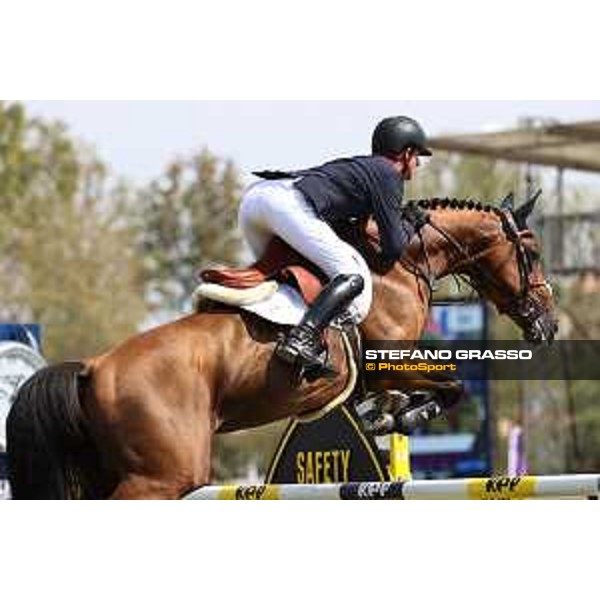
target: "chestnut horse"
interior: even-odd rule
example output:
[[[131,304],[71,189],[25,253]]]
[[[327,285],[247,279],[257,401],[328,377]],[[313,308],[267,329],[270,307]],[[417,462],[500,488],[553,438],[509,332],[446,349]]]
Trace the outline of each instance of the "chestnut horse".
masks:
[[[322,407],[345,390],[350,374],[341,337],[336,331],[328,331],[330,354],[339,374],[334,378],[298,383],[288,367],[272,356],[280,327],[240,309],[222,306],[218,309],[196,313],[133,337],[104,354],[79,362],[59,364],[39,371],[20,388],[7,421],[9,476],[13,498],[152,498],[175,499],[210,481],[213,434],[254,427]],[[420,202],[431,220],[412,241],[404,259],[382,269],[373,257],[373,238],[362,245],[373,269],[374,294],[371,311],[360,327],[364,340],[419,340],[423,332],[430,306],[430,283],[451,274],[462,275],[502,313],[507,313],[531,341],[551,340],[556,329],[552,296],[541,269],[538,242],[525,223],[536,199],[532,199],[516,210],[504,205],[501,209],[465,201],[432,200]],[[379,387],[398,388],[398,380],[373,382]]]

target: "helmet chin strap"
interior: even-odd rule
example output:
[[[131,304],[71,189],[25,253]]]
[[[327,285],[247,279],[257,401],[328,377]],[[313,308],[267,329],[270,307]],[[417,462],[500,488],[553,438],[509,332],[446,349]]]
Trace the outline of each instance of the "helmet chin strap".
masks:
[[[410,162],[412,159],[412,154],[416,150],[412,148],[407,148],[399,154],[386,156],[389,161],[393,163],[395,169],[404,180],[411,180],[413,174],[410,166]],[[417,167],[418,165],[418,157],[417,159]]]

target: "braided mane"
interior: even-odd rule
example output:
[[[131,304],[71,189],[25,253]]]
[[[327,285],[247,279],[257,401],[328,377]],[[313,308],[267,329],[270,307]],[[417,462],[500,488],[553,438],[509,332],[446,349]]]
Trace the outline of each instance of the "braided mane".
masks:
[[[429,198],[431,199],[412,200],[408,201],[407,204],[416,205],[421,208],[427,210],[445,209],[464,210],[471,210],[491,213],[489,212],[497,213],[501,212],[499,208],[495,206],[487,204],[471,199]]]
[[[367,223],[363,225],[364,229],[362,230],[351,227],[342,234],[342,238],[358,249],[364,256],[371,267],[378,271],[381,269],[379,256],[380,244],[380,240],[375,221],[371,218]],[[416,205],[425,210],[439,210],[443,209],[460,210],[467,210],[498,215],[502,213],[501,209],[493,205],[487,204],[471,199],[429,198],[431,199],[410,200],[405,204]]]

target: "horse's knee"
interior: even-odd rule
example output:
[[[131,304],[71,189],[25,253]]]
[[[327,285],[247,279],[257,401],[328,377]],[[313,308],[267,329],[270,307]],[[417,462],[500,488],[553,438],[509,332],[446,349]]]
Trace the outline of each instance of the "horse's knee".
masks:
[[[445,409],[451,408],[461,401],[465,396],[465,387],[463,382],[459,380],[455,380],[450,382],[444,383],[440,390],[441,391],[442,401]]]

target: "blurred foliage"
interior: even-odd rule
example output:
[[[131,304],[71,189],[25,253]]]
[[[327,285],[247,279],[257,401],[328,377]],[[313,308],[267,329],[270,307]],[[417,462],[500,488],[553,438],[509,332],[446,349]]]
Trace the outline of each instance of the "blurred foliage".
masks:
[[[241,240],[237,226],[237,208],[241,192],[240,178],[232,161],[223,161],[205,149],[188,159],[177,159],[167,166],[165,173],[140,192],[137,207],[137,218],[139,226],[139,252],[144,262],[144,278],[147,285],[147,296],[151,304],[151,308],[175,312],[181,311],[186,305],[197,281],[195,276],[199,267],[214,263],[229,264],[237,263],[241,247]]]
[[[0,102],[0,299],[0,320],[40,322],[43,326],[45,351],[50,359],[57,360],[99,352],[116,341],[133,333],[145,314],[140,277],[140,263],[131,244],[133,229],[129,223],[127,207],[129,192],[123,184],[108,185],[108,170],[91,149],[78,144],[72,139],[64,125],[28,118],[21,104]]]
[[[516,165],[500,161],[493,161],[484,158],[460,156],[437,151],[431,159],[425,159],[426,163],[420,167],[415,178],[407,184],[405,194],[407,198],[429,198],[433,197],[470,198],[492,203],[499,203],[510,191],[519,194],[523,186],[521,169]]]
[[[230,482],[237,479],[242,480],[255,481],[263,479],[268,469],[288,421],[280,421],[251,430],[219,435],[215,437],[212,462],[213,478],[215,482]],[[276,398],[272,398],[275,403]]]

